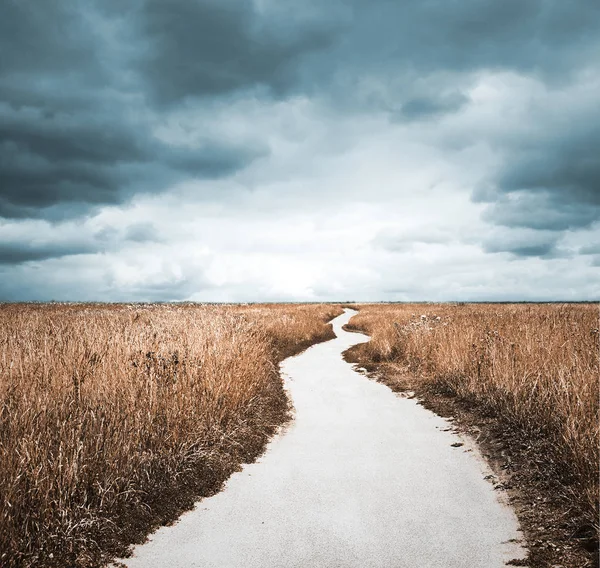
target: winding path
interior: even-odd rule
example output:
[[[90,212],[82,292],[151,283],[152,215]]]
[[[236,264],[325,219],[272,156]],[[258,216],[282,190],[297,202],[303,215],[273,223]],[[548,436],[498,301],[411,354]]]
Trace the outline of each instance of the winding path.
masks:
[[[136,547],[133,557],[124,561],[130,568],[197,567],[231,568],[318,567],[494,568],[504,566],[508,560],[525,557],[525,551],[514,541],[521,537],[514,514],[484,477],[490,473],[477,451],[466,439],[464,447],[451,447],[458,435],[445,430],[450,424],[409,399],[398,396],[384,386],[357,373],[340,356],[351,345],[369,340],[366,336],[341,330],[354,312],[349,311],[332,321],[338,338],[316,346],[282,363],[282,371],[296,411],[294,423],[273,440],[264,456],[232,476],[223,492],[199,502],[196,509],[182,516],[176,525],[159,529],[146,544]]]

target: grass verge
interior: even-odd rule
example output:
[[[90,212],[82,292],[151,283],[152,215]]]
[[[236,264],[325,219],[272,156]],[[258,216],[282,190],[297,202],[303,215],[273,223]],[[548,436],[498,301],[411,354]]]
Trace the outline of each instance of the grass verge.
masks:
[[[174,519],[200,498],[215,493],[231,473],[260,454],[270,436],[287,419],[289,407],[278,370],[278,362],[312,344],[335,337],[327,321],[343,311],[333,305],[262,305],[234,306],[160,305],[14,305],[0,305],[0,565],[6,568],[37,566],[99,567],[113,557],[126,555],[129,544],[141,542],[151,530]]]
[[[352,347],[345,358],[366,368],[395,390],[414,390],[424,405],[443,415],[454,417],[456,426],[474,433],[503,482],[499,488],[508,490],[528,540],[530,552],[529,565],[577,567],[597,565],[598,539],[599,397],[598,391],[599,363],[598,306],[587,304],[388,304],[354,306],[361,310],[348,324],[347,329],[365,332],[372,337],[370,342]]]

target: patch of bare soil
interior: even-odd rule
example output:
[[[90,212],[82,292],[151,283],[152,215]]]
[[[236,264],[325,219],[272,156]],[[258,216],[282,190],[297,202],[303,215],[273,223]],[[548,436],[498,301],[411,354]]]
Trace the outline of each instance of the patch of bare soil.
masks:
[[[437,385],[427,385],[401,367],[387,363],[377,364],[360,359],[354,348],[343,353],[345,360],[365,369],[367,376],[386,385],[396,392],[409,392],[426,408],[451,421],[455,430],[460,433],[466,433],[476,440],[494,475],[490,480],[496,490],[506,492],[509,502],[515,511],[526,539],[529,554],[526,560],[511,564],[533,568],[598,568],[599,562],[597,533],[594,527],[582,521],[582,516],[569,498],[568,491],[569,480],[548,460],[547,443],[544,439],[524,438],[521,432],[509,426],[498,416],[486,411],[472,401],[460,399],[449,392],[445,392]]]

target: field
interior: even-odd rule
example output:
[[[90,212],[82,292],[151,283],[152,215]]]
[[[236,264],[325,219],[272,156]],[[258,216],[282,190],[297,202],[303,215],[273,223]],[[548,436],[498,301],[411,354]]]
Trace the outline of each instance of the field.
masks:
[[[575,523],[570,530],[588,536],[598,530],[599,403],[600,351],[598,306],[589,304],[368,304],[357,306],[361,311],[351,319],[348,328],[363,331],[372,336],[371,342],[351,348],[347,358],[379,373],[392,387],[413,389],[426,399],[428,393],[441,394],[477,411],[480,416],[495,417],[497,423],[512,433],[511,444],[524,448],[530,470],[538,466],[537,480],[553,482],[553,499],[562,502],[562,512]],[[529,471],[530,481],[536,477]]]
[[[290,409],[278,370],[278,362],[314,343],[334,337],[328,320],[342,312],[338,305],[247,305],[213,306],[190,305],[17,304],[0,306],[0,566],[101,566],[108,558],[124,554],[129,543],[142,541],[153,527],[172,521],[200,497],[213,494],[240,464],[256,459],[277,427],[288,419]],[[501,465],[521,483],[525,501],[519,514],[533,549],[565,544],[547,531],[550,525],[562,526],[563,533],[592,542],[598,529],[599,400],[600,350],[598,306],[584,304],[364,304],[347,327],[371,334],[371,342],[351,348],[346,358],[376,372],[391,388],[415,390],[424,403],[443,413],[442,399],[451,402],[451,413],[459,418],[462,408],[475,413],[475,424],[483,430],[494,426],[502,439]],[[556,564],[557,550],[541,553],[539,566]],[[576,557],[567,566],[584,566]]]
[[[342,311],[334,305],[208,306],[186,305],[16,305],[0,305],[0,546],[0,565],[6,568],[14,566],[97,566],[113,554],[122,554],[130,542],[141,541],[151,528],[174,519],[200,496],[212,494],[241,463],[256,458],[277,426],[288,418],[289,407],[278,371],[278,362],[314,343],[334,336],[328,320]]]

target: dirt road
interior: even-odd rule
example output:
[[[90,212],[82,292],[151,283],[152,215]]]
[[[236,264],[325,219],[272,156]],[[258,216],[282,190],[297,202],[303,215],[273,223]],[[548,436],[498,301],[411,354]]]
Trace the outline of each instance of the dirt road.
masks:
[[[202,501],[173,526],[160,529],[125,562],[130,568],[188,567],[242,568],[299,567],[354,567],[501,568],[511,559],[525,557],[525,552],[515,540],[521,538],[513,511],[500,501],[501,496],[484,477],[490,473],[473,445],[447,430],[449,424],[410,399],[398,397],[387,388],[356,373],[341,357],[343,350],[369,338],[340,329],[353,313],[349,311],[333,321],[337,339],[315,346],[283,363],[282,370],[296,411],[293,423],[273,440],[263,457],[232,476],[223,492]]]

